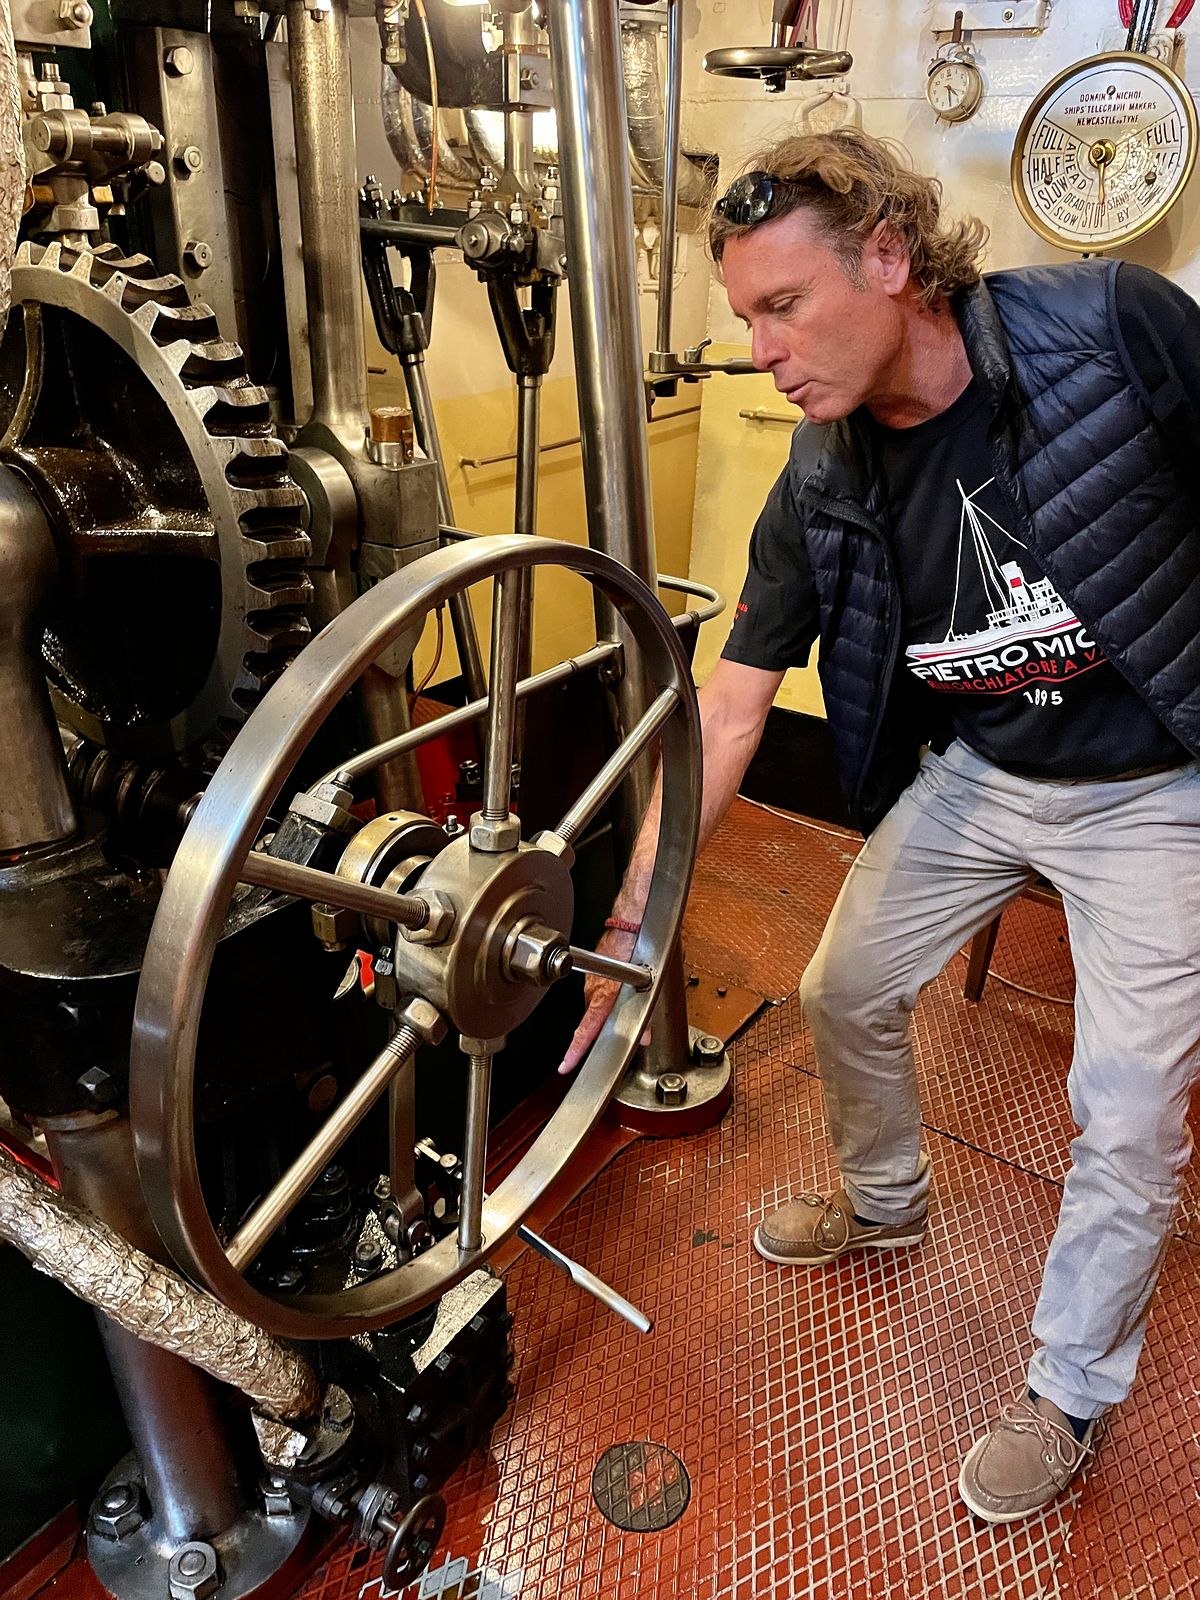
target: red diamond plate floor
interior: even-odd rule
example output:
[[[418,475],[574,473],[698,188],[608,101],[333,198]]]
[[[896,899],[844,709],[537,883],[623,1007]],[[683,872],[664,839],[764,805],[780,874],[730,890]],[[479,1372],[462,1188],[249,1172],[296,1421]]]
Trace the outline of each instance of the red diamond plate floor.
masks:
[[[449,1485],[450,1520],[433,1568],[404,1600],[644,1600],[881,1600],[904,1596],[1022,1600],[1200,1600],[1200,1347],[1193,1330],[1200,1289],[1200,1232],[1195,1183],[1168,1255],[1136,1393],[1114,1417],[1088,1479],[1042,1518],[1005,1529],[984,1528],[962,1508],[952,1488],[963,1449],[1020,1381],[1042,1258],[1053,1228],[1071,1128],[1062,1089],[1070,1049],[1071,1011],[989,981],[981,1006],[961,1000],[962,961],[928,990],[917,1013],[917,1041],[937,1184],[937,1215],[923,1247],[807,1273],[768,1265],[751,1251],[750,1232],[767,1209],[833,1176],[807,1038],[793,993],[858,842],[739,803],[699,867],[687,931],[707,970],[780,999],[736,1045],[736,1102],[721,1126],[689,1139],[634,1143],[544,1232],[656,1317],[655,1334],[643,1339],[527,1254],[507,1274],[517,1347],[517,1398],[490,1443]],[[606,1448],[632,1439],[660,1442],[681,1456],[693,1483],[685,1516],[661,1534],[622,1533],[591,1502],[591,1471]],[[1048,995],[1070,995],[1071,975],[1060,912],[1021,901],[1006,914],[993,970]],[[303,1591],[304,1600],[375,1600],[379,1562],[342,1549]]]

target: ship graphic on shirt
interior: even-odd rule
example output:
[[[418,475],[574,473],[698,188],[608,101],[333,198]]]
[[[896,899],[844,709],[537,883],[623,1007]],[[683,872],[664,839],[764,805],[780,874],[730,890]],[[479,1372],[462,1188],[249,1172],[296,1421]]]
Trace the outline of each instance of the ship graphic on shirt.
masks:
[[[909,670],[931,688],[945,692],[1002,695],[1035,683],[1056,685],[1103,664],[1105,657],[1047,577],[1028,581],[1016,552],[1027,547],[979,505],[979,498],[995,481],[993,477],[969,494],[956,479],[961,502],[954,594],[949,628],[943,640],[909,645],[904,653]]]

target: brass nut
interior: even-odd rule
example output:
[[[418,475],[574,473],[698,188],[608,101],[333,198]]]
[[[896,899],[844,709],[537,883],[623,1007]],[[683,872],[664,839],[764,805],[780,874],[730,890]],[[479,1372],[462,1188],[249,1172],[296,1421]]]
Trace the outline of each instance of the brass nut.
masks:
[[[311,905],[311,916],[314,935],[327,950],[334,951],[346,948],[355,938],[359,914],[347,908],[319,902]]]

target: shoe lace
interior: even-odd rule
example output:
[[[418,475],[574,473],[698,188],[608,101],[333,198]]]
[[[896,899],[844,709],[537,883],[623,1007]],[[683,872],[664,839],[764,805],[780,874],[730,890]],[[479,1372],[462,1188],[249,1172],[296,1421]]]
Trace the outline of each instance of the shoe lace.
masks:
[[[817,1193],[803,1193],[800,1198],[803,1203],[818,1209],[820,1213],[813,1226],[813,1238],[817,1240],[824,1239],[828,1242],[839,1246],[844,1241],[837,1236],[839,1231],[835,1224],[835,1218],[841,1225],[841,1233],[848,1237],[850,1226],[850,1215],[846,1210],[841,1196],[837,1193],[827,1196]]]
[[[997,1423],[998,1430],[1036,1435],[1043,1448],[1043,1455],[1047,1466],[1073,1475],[1085,1458],[1095,1453],[1095,1447],[1078,1439],[1069,1427],[1065,1427],[1036,1409],[1035,1404],[1023,1395],[1012,1402]]]

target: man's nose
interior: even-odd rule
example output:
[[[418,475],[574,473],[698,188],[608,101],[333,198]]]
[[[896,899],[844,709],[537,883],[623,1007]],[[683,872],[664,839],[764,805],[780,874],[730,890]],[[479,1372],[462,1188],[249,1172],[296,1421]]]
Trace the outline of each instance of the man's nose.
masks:
[[[769,323],[763,323],[754,326],[751,333],[751,359],[756,369],[764,372],[772,369],[787,357],[787,351],[773,331]]]

